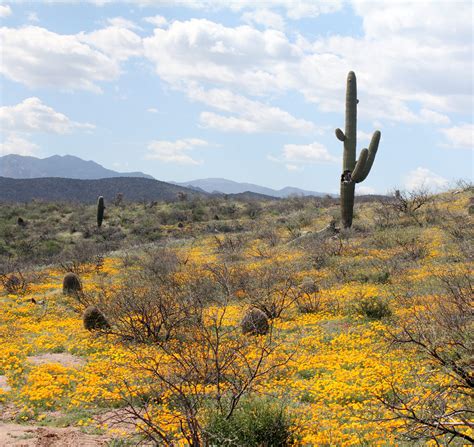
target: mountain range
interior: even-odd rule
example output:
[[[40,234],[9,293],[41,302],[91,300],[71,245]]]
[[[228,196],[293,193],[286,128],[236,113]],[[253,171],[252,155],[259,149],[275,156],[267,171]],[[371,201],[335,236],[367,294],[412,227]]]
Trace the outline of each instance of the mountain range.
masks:
[[[153,179],[152,176],[139,172],[118,172],[104,167],[93,161],[85,161],[78,157],[69,155],[56,155],[42,159],[36,157],[15,155],[0,156],[0,177],[16,179],[62,178],[84,180],[93,180],[122,177],[135,177]],[[206,193],[236,194],[251,193],[277,198],[285,198],[293,195],[306,196],[325,196],[325,193],[305,190],[293,187],[286,187],[278,190],[250,183],[242,183],[221,178],[208,178],[182,182],[167,182],[174,185],[192,189],[199,192]]]
[[[278,190],[250,183],[242,183],[220,178],[208,178],[184,182],[172,182],[175,184],[211,193],[237,194],[245,192],[251,192],[279,198],[283,198],[295,195],[304,196],[323,196],[328,195],[325,193],[305,190],[294,187],[286,187]]]
[[[20,179],[42,178],[49,177],[57,177],[75,179],[97,179],[117,177],[139,177],[153,179],[152,176],[139,172],[133,172],[123,173],[108,169],[93,161],[85,161],[78,157],[69,155],[60,156],[56,155],[42,159],[30,156],[23,156],[11,154],[0,157],[0,177],[4,177]]]

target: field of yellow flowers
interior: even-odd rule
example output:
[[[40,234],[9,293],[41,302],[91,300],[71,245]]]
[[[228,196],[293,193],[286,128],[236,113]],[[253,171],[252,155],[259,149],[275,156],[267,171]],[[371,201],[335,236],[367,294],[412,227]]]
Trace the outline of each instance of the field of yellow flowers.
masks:
[[[413,262],[393,266],[388,281],[375,280],[381,267],[391,260],[403,259],[408,247],[394,243],[376,246],[372,243],[373,233],[356,233],[342,242],[334,261],[322,266],[312,267],[305,263],[308,253],[298,245],[280,244],[272,246],[256,237],[248,242],[238,261],[242,269],[258,269],[264,264],[277,262],[307,266],[298,272],[301,279],[312,277],[319,285],[320,309],[313,313],[301,313],[295,304],[274,321],[274,335],[282,351],[290,360],[258,386],[256,393],[271,396],[284,402],[296,426],[298,444],[312,446],[381,446],[404,445],[397,436],[397,428],[401,423],[379,402],[379,397],[388,392],[391,382],[403,384],[406,391],[421,395],[427,391],[411,378],[422,376],[432,365],[411,348],[391,346],[387,335],[395,330],[393,321],[404,317],[411,309],[397,300],[398,292],[408,287],[413,294],[429,301],[431,291],[426,286],[437,273],[448,271],[458,275],[470,268],[468,261],[451,262],[454,248],[450,245],[446,232],[438,225],[427,224],[415,229],[425,251]],[[0,403],[5,415],[18,423],[57,426],[72,425],[90,433],[109,433],[115,440],[127,436],[133,442],[133,429],[111,426],[103,416],[120,409],[123,395],[123,384],[137,375],[136,355],[112,336],[100,336],[85,330],[74,298],[62,294],[63,271],[53,267],[39,267],[30,273],[29,289],[17,294],[8,294],[6,290],[0,290],[0,387]],[[85,291],[91,293],[104,287],[113,288],[128,268],[124,255],[109,255],[100,270],[89,269],[81,278]],[[203,235],[192,242],[182,240],[175,248],[186,256],[188,268],[197,270],[219,259],[214,237]],[[370,320],[354,310],[361,298],[365,300],[382,299],[390,306],[394,319]],[[158,404],[154,417],[169,421],[169,432],[176,432],[176,445],[186,445],[179,435],[179,426],[171,408]],[[238,325],[246,310],[237,299],[229,305],[225,317],[228,325]],[[439,206],[449,208],[453,212],[465,213],[468,197],[464,194],[440,201]],[[371,204],[358,211],[371,223]],[[324,220],[324,216],[308,225],[307,230],[316,230]],[[447,380],[441,373],[429,380]],[[363,281],[358,273],[366,275]]]

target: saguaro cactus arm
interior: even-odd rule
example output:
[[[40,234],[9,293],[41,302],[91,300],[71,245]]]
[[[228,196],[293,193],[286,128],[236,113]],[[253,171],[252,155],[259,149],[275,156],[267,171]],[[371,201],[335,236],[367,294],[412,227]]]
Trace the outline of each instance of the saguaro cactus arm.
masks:
[[[351,177],[352,181],[356,182],[357,183],[361,181],[363,173],[365,172],[367,160],[369,155],[369,151],[367,149],[363,149],[360,153],[359,158],[356,163],[356,165],[352,173]]]
[[[368,156],[364,165],[364,168],[359,178],[355,178],[355,169],[352,178],[357,183],[364,181],[370,172],[377,152],[381,135],[380,131],[376,130],[374,133],[371,140],[368,151]],[[360,152],[362,157],[362,152],[366,151],[366,149]]]
[[[335,134],[339,141],[344,142],[345,138],[345,136],[343,132],[340,128],[338,128],[335,130]]]

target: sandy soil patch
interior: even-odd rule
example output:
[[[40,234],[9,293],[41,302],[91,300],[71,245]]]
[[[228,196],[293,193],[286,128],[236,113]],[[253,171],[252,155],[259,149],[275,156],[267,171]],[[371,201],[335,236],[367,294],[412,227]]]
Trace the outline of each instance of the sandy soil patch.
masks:
[[[35,365],[39,365],[49,363],[58,363],[66,367],[80,368],[86,363],[85,359],[68,353],[46,353],[33,356],[29,356],[28,360]]]
[[[110,439],[105,436],[90,435],[82,433],[79,429],[73,428],[58,428],[42,427],[9,423],[0,423],[0,446],[4,447],[93,447],[106,446]]]

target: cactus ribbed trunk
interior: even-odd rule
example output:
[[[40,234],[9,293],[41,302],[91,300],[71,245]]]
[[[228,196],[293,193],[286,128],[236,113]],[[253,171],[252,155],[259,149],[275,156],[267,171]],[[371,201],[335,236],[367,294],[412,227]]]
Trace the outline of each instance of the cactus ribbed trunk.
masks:
[[[98,199],[97,208],[97,224],[99,228],[101,227],[103,220],[105,207],[104,203],[104,199],[101,195]]]
[[[341,177],[340,193],[341,211],[341,218],[344,228],[350,228],[352,224],[355,190],[355,184],[363,181],[369,173],[377,151],[380,138],[380,131],[375,131],[368,149],[362,150],[357,161],[356,160],[357,128],[357,86],[355,73],[351,71],[348,75],[347,80],[346,99],[345,122],[345,133],[336,128],[336,137],[344,143],[343,158],[343,171]]]
[[[353,172],[356,161],[356,143],[357,121],[357,87],[355,74],[350,72],[347,79],[346,98],[345,125],[345,132],[343,156],[343,172]],[[355,185],[353,182],[345,183],[341,181],[340,195],[341,205],[341,217],[344,228],[349,228],[352,224],[355,189]]]

